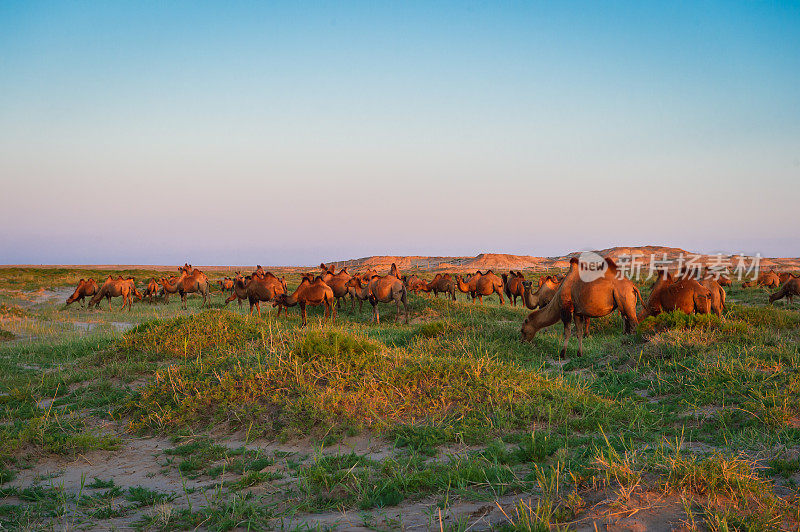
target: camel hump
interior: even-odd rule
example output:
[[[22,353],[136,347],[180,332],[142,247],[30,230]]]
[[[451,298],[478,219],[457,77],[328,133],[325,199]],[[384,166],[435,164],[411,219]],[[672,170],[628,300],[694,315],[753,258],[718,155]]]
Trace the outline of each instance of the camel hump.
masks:
[[[577,265],[579,261],[577,257],[572,257],[570,260],[570,264],[573,265]]]
[[[610,257],[606,257],[605,260],[610,272],[614,273],[618,270],[616,263]]]

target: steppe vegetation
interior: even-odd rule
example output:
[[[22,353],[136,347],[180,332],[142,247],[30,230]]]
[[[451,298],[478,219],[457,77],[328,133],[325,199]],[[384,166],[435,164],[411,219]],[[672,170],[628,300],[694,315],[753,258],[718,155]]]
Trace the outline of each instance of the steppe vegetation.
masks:
[[[561,346],[561,326],[550,327],[528,343],[520,342],[520,324],[530,311],[489,298],[475,306],[461,293],[455,302],[425,294],[408,294],[409,324],[394,324],[395,305],[383,306],[381,324],[371,324],[371,309],[340,308],[335,324],[323,320],[321,307],[309,307],[309,325],[303,329],[297,309],[277,319],[275,309],[253,317],[234,303],[225,308],[216,281],[210,308],[200,309],[202,298],[191,296],[185,312],[177,296],[166,303],[135,302],[132,311],[82,309],[63,305],[79,278],[103,279],[109,271],[0,268],[0,524],[8,529],[139,528],[144,530],[261,528],[324,529],[360,527],[378,530],[415,527],[454,530],[593,530],[597,527],[705,530],[796,530],[800,521],[800,302],[768,304],[769,290],[730,287],[724,316],[665,313],[644,320],[633,335],[623,335],[619,314],[592,321],[580,359],[571,345],[565,359],[554,358]],[[142,281],[174,272],[112,272]],[[290,290],[299,285],[300,271],[286,271]],[[212,281],[234,272],[213,272]]]

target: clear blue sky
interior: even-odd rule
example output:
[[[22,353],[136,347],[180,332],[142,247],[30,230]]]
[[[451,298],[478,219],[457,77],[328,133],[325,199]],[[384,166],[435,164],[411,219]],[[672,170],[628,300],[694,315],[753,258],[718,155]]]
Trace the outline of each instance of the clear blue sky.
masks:
[[[758,252],[770,256],[800,256],[800,2],[366,2],[362,3],[244,2],[3,2],[0,8],[0,263],[88,263],[303,264],[375,254],[473,254],[486,251],[553,256],[580,249],[642,244],[673,245],[699,251]]]

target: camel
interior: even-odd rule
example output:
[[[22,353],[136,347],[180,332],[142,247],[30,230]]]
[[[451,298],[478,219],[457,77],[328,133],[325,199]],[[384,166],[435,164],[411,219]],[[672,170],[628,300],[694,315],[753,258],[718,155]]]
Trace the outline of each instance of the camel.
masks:
[[[483,274],[479,271],[474,275],[470,276],[466,283],[460,276],[456,276],[457,285],[460,291],[471,294],[474,304],[476,297],[482,305],[482,297],[497,293],[500,300],[500,304],[504,305],[503,290],[503,281],[490,270]]]
[[[265,273],[253,274],[244,286],[245,293],[250,305],[250,316],[255,305],[259,316],[261,316],[260,306],[260,302],[264,301],[268,302],[273,301],[279,296],[287,293],[287,286],[284,278],[279,278],[270,272],[263,272]],[[283,308],[279,307],[278,316]]]
[[[203,296],[203,301],[201,308],[206,306],[209,295],[209,281],[206,275],[199,270],[190,268],[192,266],[187,264],[183,267],[177,268],[180,273],[177,279],[173,282],[164,278],[160,280],[166,294],[179,292],[181,299],[183,309],[187,309],[187,294],[197,292]]]
[[[675,278],[664,269],[654,284],[650,295],[638,317],[639,321],[648,316],[655,316],[664,311],[670,311],[679,310],[687,314],[695,313],[706,314],[711,312],[711,303],[712,297],[711,290],[703,286],[694,279],[689,277],[683,277]]]
[[[369,300],[370,295],[368,282],[363,282],[360,276],[353,276],[346,284],[349,293],[353,301],[353,310],[354,308],[355,299],[359,301],[359,314],[363,309],[363,302]]]
[[[296,305],[300,305],[302,320],[302,326],[307,326],[307,314],[306,307],[309,305],[314,306],[323,304],[325,307],[325,318],[328,319],[330,315],[335,323],[336,309],[334,303],[334,296],[333,291],[318,275],[313,282],[304,277],[297,289],[291,294],[285,293],[277,295],[273,303],[273,307],[291,307]]]
[[[524,322],[520,331],[523,341],[531,341],[539,330],[554,324],[561,320],[564,326],[564,342],[559,356],[565,356],[570,334],[569,329],[571,322],[575,320],[575,327],[578,338],[578,356],[582,356],[582,343],[584,328],[584,320],[605,316],[618,309],[624,321],[624,329],[627,334],[631,334],[638,323],[636,312],[637,301],[642,302],[641,293],[631,280],[617,274],[617,267],[612,259],[606,258],[607,267],[602,277],[586,283],[580,277],[577,257],[570,260],[570,269],[551,300],[545,307],[531,312]]]
[[[158,293],[160,289],[158,282],[152,277],[148,282],[148,284],[144,296],[148,298],[148,301],[151,305],[153,302],[153,297],[157,297]]]
[[[765,272],[760,275],[759,276],[756,282],[756,286],[761,286],[767,288],[778,288],[781,283],[779,276],[773,271],[768,271],[770,272]]]
[[[248,299],[246,286],[252,276],[243,277],[240,272],[236,272],[236,276],[233,280],[233,286],[231,295],[225,300],[226,307],[230,302],[236,300],[240,309],[242,305],[242,301]]]
[[[707,277],[699,281],[700,285],[709,290],[711,299],[710,298],[711,311],[718,316],[721,317],[725,307],[726,297],[726,292],[720,283],[712,277]]]
[[[724,287],[728,286],[732,286],[732,284],[731,280],[728,276],[722,275],[720,275],[715,279],[720,286]],[[709,277],[708,273],[707,275],[707,279]],[[713,278],[713,276],[710,277]]]
[[[793,297],[800,296],[800,277],[793,277],[783,284],[780,289],[769,297],[770,304],[787,296],[790,306],[793,302]]]
[[[342,268],[338,273],[334,273],[334,268],[325,266],[323,262],[320,266],[323,271],[322,278],[324,282],[330,286],[334,293],[335,301],[337,308],[340,306],[340,300],[348,295],[348,290],[347,283],[352,277],[347,271],[347,267]],[[354,312],[355,302],[351,297],[352,309]]]
[[[179,289],[177,283],[178,277],[174,276],[167,278],[163,277],[157,282],[161,285],[165,303],[169,303],[169,298],[170,294],[178,293]]]
[[[371,269],[361,273],[360,275],[362,282],[367,283],[372,279],[372,277],[378,276],[378,272],[374,269]]]
[[[234,285],[234,278],[226,277],[218,281],[218,283],[222,292],[233,291]]]
[[[547,275],[539,278],[538,283],[538,288],[535,294],[532,290],[532,282],[525,282],[523,285],[523,302],[528,309],[532,310],[546,306],[556,292],[560,283],[555,276]]]
[[[702,286],[709,290],[710,294],[710,308],[713,313],[720,317],[725,306],[726,296],[726,292],[720,283],[710,271],[706,270],[705,275],[701,270],[693,271],[684,266],[679,273],[679,278],[686,278],[695,280]]]
[[[512,306],[516,306],[516,301],[518,297],[523,298],[524,302],[524,289],[523,282],[526,280],[521,272],[515,272],[512,270],[508,274],[502,273],[502,277],[505,293],[512,305]]]
[[[422,279],[413,273],[411,276],[403,276],[403,282],[407,290],[414,293],[423,292],[429,293],[431,289],[428,282]]]
[[[401,275],[399,270],[396,264],[392,263],[390,268],[389,275],[396,277],[398,280],[401,279]]]
[[[133,278],[124,279],[120,276],[115,280],[110,274],[106,280],[89,302],[88,308],[94,307],[100,309],[99,305],[104,297],[108,300],[110,309],[110,301],[112,297],[117,297],[121,296],[123,299],[123,304],[120,310],[124,310],[126,306],[131,310],[132,302],[134,296],[142,300],[142,295],[137,289]]]
[[[85,306],[84,298],[93,296],[97,293],[98,287],[95,281],[91,277],[88,280],[80,279],[76,288],[72,295],[67,298],[66,305],[68,306],[76,301],[80,301],[81,308]]]
[[[427,283],[428,290],[434,292],[434,296],[438,298],[439,292],[447,294],[455,301],[456,299],[456,283],[449,273],[441,274],[437,273],[433,280]]]
[[[407,291],[401,280],[397,275],[390,274],[383,277],[377,276],[372,278],[368,286],[369,292],[369,300],[373,307],[373,317],[376,324],[380,323],[378,308],[378,303],[389,303],[393,301],[396,303],[397,311],[395,323],[398,321],[400,312],[400,304],[403,304],[406,325],[409,321],[407,302]],[[395,269],[396,274],[400,273]]]
[[[800,278],[800,275],[796,275],[790,272],[782,272],[778,274],[780,284],[782,285],[791,280],[794,279]]]

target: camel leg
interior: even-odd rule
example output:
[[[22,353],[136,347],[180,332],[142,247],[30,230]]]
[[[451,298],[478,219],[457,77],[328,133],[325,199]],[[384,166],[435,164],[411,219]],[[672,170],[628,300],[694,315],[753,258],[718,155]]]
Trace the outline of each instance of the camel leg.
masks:
[[[563,358],[566,356],[566,351],[568,343],[570,336],[570,331],[571,317],[567,317],[566,319],[562,318],[564,325],[563,340],[563,344],[562,348],[560,352],[560,357]]]
[[[582,344],[584,328],[583,319],[582,317],[575,315],[575,328],[578,340],[578,357],[582,356]]]
[[[397,323],[399,319],[400,307],[400,300],[398,299],[395,300],[396,304],[396,313],[395,324]]]
[[[589,317],[584,319],[585,323],[585,330],[584,332],[587,337],[589,334],[589,325],[590,321]]]
[[[302,321],[302,325],[304,328],[307,324],[307,316],[306,307],[305,303],[300,302],[301,311]]]
[[[504,305],[504,298],[501,290],[500,290],[496,288],[497,289],[495,289],[499,297],[501,306]]]
[[[375,302],[370,302],[373,306],[373,320],[376,324],[380,324],[379,317],[379,313],[377,305],[377,301]]]

